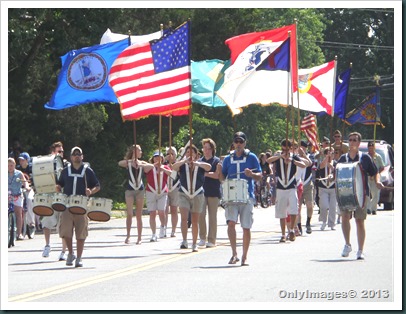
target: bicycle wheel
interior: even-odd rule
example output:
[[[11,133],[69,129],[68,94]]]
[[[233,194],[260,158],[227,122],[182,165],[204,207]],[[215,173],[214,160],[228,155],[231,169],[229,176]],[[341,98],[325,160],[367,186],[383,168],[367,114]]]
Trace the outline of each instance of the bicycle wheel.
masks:
[[[14,246],[15,234],[15,217],[13,212],[10,212],[8,215],[8,248],[11,248],[9,247]]]
[[[260,196],[261,205],[263,208],[267,208],[269,206],[268,195],[266,187],[262,187],[261,189]]]

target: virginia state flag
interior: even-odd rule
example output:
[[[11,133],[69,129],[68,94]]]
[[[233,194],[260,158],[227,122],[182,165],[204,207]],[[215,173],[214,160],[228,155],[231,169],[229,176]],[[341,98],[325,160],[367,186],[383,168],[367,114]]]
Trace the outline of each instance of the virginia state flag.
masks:
[[[373,125],[375,124],[383,126],[381,122],[381,107],[382,106],[378,105],[379,90],[378,88],[378,92],[373,93],[366,97],[361,103],[358,107],[351,111],[347,114],[345,122],[350,125],[354,124],[359,123],[366,125]]]
[[[289,104],[290,86],[291,82],[290,75],[290,46],[291,39],[289,38],[281,43],[267,43],[267,47],[272,52],[269,54],[259,49],[257,53],[253,53],[252,58],[257,60],[252,60],[253,62],[246,65],[246,73],[241,76],[237,75],[232,79],[233,74],[231,72],[228,81],[226,77],[223,85],[217,93],[229,107],[233,115],[238,114],[242,112],[242,108],[251,104],[268,105],[274,103],[285,104]]]
[[[351,68],[349,68],[337,76],[336,81],[335,94],[334,115],[344,120],[345,119],[346,107],[347,97],[349,88],[351,72]]]
[[[224,61],[216,59],[211,60],[197,61],[191,61],[192,90],[192,102],[207,106],[214,107],[226,106],[226,104],[219,98],[215,92],[221,87],[224,81],[224,72],[229,66],[231,62],[230,60]]]
[[[124,49],[128,47],[128,38],[120,41],[73,50],[61,57],[62,63],[62,68],[58,77],[57,87],[49,102],[43,106],[47,109],[60,110],[84,104],[100,102],[109,103],[118,103],[117,97],[109,84],[108,77],[111,66],[117,57]]]

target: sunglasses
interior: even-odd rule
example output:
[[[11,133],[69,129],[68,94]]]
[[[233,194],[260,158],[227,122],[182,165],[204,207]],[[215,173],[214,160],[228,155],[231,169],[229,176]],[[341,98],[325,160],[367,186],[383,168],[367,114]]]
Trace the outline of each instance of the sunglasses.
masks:
[[[348,140],[351,142],[357,142],[357,139],[354,139],[352,138]]]
[[[244,144],[242,143],[246,142],[240,139],[236,139],[235,141],[234,139],[234,143],[239,144]]]
[[[79,153],[76,153],[72,154],[72,156],[81,156],[83,155]]]
[[[338,138],[342,136],[339,135],[334,135],[334,138]]]
[[[64,151],[62,149],[61,151],[57,151],[57,153],[64,153]]]

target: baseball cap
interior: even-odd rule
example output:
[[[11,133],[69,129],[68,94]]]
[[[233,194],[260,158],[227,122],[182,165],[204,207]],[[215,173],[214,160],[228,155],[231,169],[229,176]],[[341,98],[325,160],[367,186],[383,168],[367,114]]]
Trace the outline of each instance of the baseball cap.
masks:
[[[246,135],[242,132],[238,131],[240,132],[237,132],[235,133],[233,138],[234,140],[239,139],[243,139],[241,140],[246,141]]]
[[[329,144],[330,141],[328,137],[324,136],[323,138],[323,142],[328,142]]]
[[[29,154],[27,152],[24,152],[20,153],[20,154],[18,158],[20,159],[20,158],[22,159],[29,160],[30,158]]]
[[[301,146],[304,147],[308,147],[308,146],[307,142],[303,141],[302,139],[301,141]]]
[[[164,157],[163,154],[158,151],[155,151],[153,155],[153,157],[155,157],[159,156]]]
[[[71,151],[71,156],[74,152],[75,151],[77,150],[81,153],[79,154],[83,154],[82,149],[79,147],[76,146],[72,148]]]

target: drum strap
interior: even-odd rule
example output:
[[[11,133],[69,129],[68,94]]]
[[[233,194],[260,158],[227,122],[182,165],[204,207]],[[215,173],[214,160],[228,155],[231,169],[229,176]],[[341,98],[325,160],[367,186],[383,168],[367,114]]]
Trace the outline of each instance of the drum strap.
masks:
[[[236,164],[236,171],[237,179],[240,179],[240,175],[242,170],[241,169],[240,164],[246,162],[246,155],[244,155],[242,160],[234,160],[234,154],[231,154],[230,159],[231,164]]]
[[[134,174],[132,170],[132,161],[130,160],[128,160],[128,168],[130,176],[129,185],[135,190],[139,190],[142,186],[141,182],[142,172],[139,168],[138,172],[138,175],[137,180],[138,184],[136,186],[135,181]]]
[[[360,150],[358,153],[359,157],[358,161],[361,161],[362,152]],[[346,162],[349,163],[350,162],[349,159],[349,153],[347,153],[346,156]]]
[[[203,190],[203,185],[192,194],[189,192],[193,189],[191,188],[196,186],[196,184],[198,171],[198,167],[195,167],[193,170],[193,178],[191,183],[190,180],[190,176],[187,175],[186,177],[187,185],[187,190],[185,187],[181,186],[182,191],[190,198],[192,199],[193,198],[197,195]],[[185,164],[186,169],[186,173],[189,173],[189,165],[187,164]]]
[[[74,178],[73,185],[73,194],[71,195],[76,195],[77,181],[78,178],[83,178],[85,175],[86,169],[88,166],[89,165],[85,164],[83,166],[82,172],[80,174],[76,174],[72,173],[71,166],[71,164],[69,164],[68,167],[68,176]],[[86,185],[86,182],[85,183]]]
[[[160,175],[159,178],[159,187],[160,193],[154,189],[158,187],[157,176],[158,174],[156,169],[155,167],[151,170],[153,170],[154,184],[155,188],[153,188],[149,183],[148,186],[149,188],[154,194],[159,195],[167,191],[165,191],[167,187],[166,184],[164,187],[163,184],[163,175]]]
[[[297,178],[293,175],[286,184],[284,184],[285,180],[285,172],[283,171],[281,171],[281,177],[278,176],[277,178],[279,182],[283,187],[287,188],[287,187]],[[292,163],[291,161],[288,165],[287,174],[287,179],[289,178],[291,174]],[[280,162],[281,169],[284,169],[284,161],[282,158],[279,160]]]
[[[320,181],[322,185],[323,185],[327,188],[331,188],[335,183],[335,181],[334,180],[330,181],[331,180],[324,180],[326,181],[322,180],[324,181]],[[329,174],[328,168],[326,166],[324,169],[324,177],[327,177]]]

